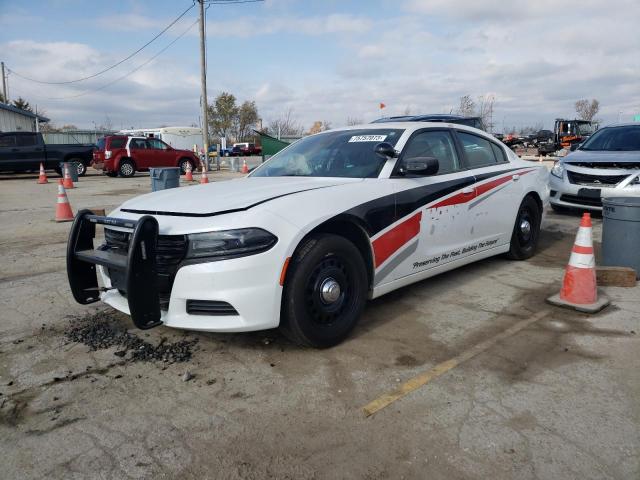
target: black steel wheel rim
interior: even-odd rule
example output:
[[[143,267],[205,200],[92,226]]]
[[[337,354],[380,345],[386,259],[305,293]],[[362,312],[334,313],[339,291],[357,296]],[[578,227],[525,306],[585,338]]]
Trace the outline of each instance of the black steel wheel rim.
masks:
[[[518,240],[520,245],[524,247],[528,246],[534,239],[534,219],[530,210],[530,209],[525,207],[520,210],[518,217],[516,228]]]
[[[340,321],[348,311],[353,302],[353,290],[348,269],[344,261],[335,255],[331,255],[322,259],[316,266],[307,280],[305,287],[305,306],[310,319],[315,323],[321,325],[329,325]],[[339,292],[335,299],[327,298],[326,285],[335,286],[337,284]],[[326,292],[323,296],[323,286]],[[335,295],[335,290],[331,293]]]

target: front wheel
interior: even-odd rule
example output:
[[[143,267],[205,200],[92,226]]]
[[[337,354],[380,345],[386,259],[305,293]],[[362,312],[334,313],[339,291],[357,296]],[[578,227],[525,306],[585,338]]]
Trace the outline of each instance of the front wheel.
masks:
[[[510,249],[507,255],[510,259],[517,260],[524,260],[533,256],[537,247],[540,232],[541,216],[541,212],[537,202],[530,196],[526,196],[522,202],[518,211],[511,239]]]
[[[73,160],[71,161],[77,162],[77,170],[78,176],[85,176],[87,169],[86,165],[80,160]]]
[[[182,175],[186,174],[187,170],[187,166],[190,165],[191,167],[191,172],[195,171],[194,164],[193,162],[188,159],[181,159],[179,163],[179,166],[181,175]]]
[[[351,242],[340,236],[329,234],[312,235],[300,245],[290,262],[284,287],[281,311],[281,329],[288,338],[301,345],[322,348],[334,346],[346,338],[356,324],[366,303],[368,284],[365,263],[359,251]]]

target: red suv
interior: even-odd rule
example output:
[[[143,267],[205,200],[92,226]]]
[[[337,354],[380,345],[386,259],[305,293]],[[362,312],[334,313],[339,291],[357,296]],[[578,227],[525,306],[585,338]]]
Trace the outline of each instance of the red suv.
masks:
[[[152,167],[180,167],[183,174],[185,172],[189,163],[193,171],[200,164],[200,160],[189,150],[183,150],[175,149],[157,138],[134,137],[114,135],[104,137],[98,140],[96,149],[94,150],[92,164],[95,169],[101,170],[109,176],[132,177],[136,171],[145,171]]]

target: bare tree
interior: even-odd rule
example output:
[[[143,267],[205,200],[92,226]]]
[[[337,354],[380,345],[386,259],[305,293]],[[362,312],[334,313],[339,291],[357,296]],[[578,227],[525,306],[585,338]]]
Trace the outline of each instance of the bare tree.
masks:
[[[580,119],[590,121],[594,119],[599,110],[600,105],[598,99],[592,99],[590,103],[588,99],[582,99],[575,102],[575,109]]]
[[[359,125],[364,123],[363,119],[362,118],[354,117],[347,117],[346,122],[347,126]]]
[[[252,128],[256,127],[258,120],[258,110],[255,101],[246,101],[238,108],[238,112],[236,122],[236,139],[239,141],[243,141],[247,140],[252,136],[251,131]]]
[[[296,119],[294,115],[293,109],[290,108],[281,114],[279,118],[273,119],[269,122],[266,130],[269,135],[276,136],[302,136],[304,133],[304,129],[300,123]]]
[[[474,116],[475,108],[475,104],[470,95],[465,95],[460,98],[458,109],[457,108],[456,113],[464,117],[469,117]]]
[[[493,111],[495,99],[496,98],[492,95],[478,97],[478,103],[477,116],[480,117],[482,124],[484,130],[488,132],[492,132],[494,127],[493,122]]]

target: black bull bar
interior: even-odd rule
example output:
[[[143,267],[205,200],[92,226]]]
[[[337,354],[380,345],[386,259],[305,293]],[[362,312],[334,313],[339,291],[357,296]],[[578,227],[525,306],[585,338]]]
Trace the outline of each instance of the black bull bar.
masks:
[[[125,293],[133,323],[140,329],[148,329],[161,324],[160,302],[157,275],[156,254],[158,235],[158,223],[154,217],[147,215],[137,220],[129,220],[95,215],[89,210],[81,210],[76,216],[71,229],[67,247],[67,270],[69,282],[74,299],[81,304],[89,304],[99,300],[100,289],[98,283],[96,265],[100,265],[108,269],[113,288]],[[94,242],[97,224],[133,229],[127,252],[104,247],[95,249]]]

